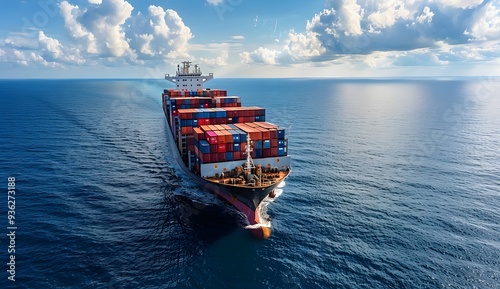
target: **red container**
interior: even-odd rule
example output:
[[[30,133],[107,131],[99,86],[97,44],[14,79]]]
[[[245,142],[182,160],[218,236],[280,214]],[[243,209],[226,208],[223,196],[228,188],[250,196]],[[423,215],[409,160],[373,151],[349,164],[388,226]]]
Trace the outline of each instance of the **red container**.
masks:
[[[270,138],[272,139],[276,139],[278,138],[278,134],[277,129],[271,129],[269,130],[270,134]]]
[[[276,138],[271,138],[270,143],[271,141],[271,148],[277,148],[278,144],[278,139]]]
[[[202,118],[198,119],[198,125],[200,126],[209,125],[210,123],[209,119],[205,118]]]
[[[233,142],[231,141],[232,142],[227,142],[226,145],[226,152],[233,152]]]
[[[271,147],[271,156],[269,157],[277,157],[278,155],[278,148],[276,147]]]
[[[220,153],[225,153],[226,151],[226,144],[224,143],[218,143],[218,145],[217,152]]]
[[[240,152],[233,152],[233,156],[234,160],[241,160],[242,158],[242,153]]]
[[[218,158],[218,162],[222,162],[226,161],[226,153],[224,152],[222,153],[218,153],[217,156]]]
[[[262,139],[267,140],[271,138],[271,135],[269,130],[265,129],[261,129],[262,135]]]
[[[201,154],[200,159],[201,159],[203,163],[210,163],[211,161],[211,154]]]
[[[263,149],[263,157],[266,158],[270,157],[272,156],[271,151],[271,149]]]

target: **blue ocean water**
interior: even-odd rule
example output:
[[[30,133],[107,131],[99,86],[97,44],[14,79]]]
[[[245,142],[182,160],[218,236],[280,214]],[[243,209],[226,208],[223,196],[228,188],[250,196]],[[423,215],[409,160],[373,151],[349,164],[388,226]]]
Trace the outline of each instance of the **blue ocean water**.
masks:
[[[258,105],[266,108],[267,120],[285,127],[289,138],[289,151],[293,158],[293,171],[279,197],[268,206],[267,212],[272,220],[273,236],[265,241],[254,240],[242,227],[242,217],[233,209],[195,185],[179,170],[166,141],[167,127],[161,110],[161,92],[170,85],[160,80],[0,80],[0,173],[2,201],[0,205],[0,264],[9,262],[7,190],[8,177],[15,177],[16,195],[15,282],[8,280],[8,265],[2,265],[0,288],[500,288],[500,80],[488,78],[463,79],[213,79],[208,87],[226,89],[232,94],[241,96],[244,105]]]

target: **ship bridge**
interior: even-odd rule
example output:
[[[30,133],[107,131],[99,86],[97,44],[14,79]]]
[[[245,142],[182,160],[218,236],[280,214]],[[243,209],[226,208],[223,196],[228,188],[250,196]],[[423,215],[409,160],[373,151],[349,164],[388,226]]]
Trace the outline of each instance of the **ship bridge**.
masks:
[[[203,76],[201,71],[198,65],[194,65],[194,70],[190,70],[191,66],[191,62],[189,61],[182,62],[182,67],[178,65],[177,67],[177,71],[175,76],[171,76],[170,74],[165,74],[165,79],[176,84],[176,89],[185,90],[195,90],[203,88],[203,83],[209,80],[213,79],[213,72],[208,75]]]

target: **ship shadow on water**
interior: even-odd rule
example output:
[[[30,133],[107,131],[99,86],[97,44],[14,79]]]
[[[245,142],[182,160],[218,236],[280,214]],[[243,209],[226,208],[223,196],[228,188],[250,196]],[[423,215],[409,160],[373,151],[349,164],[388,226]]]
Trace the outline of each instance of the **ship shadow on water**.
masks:
[[[179,223],[186,227],[198,238],[208,245],[213,243],[237,230],[243,230],[246,225],[246,217],[239,212],[225,204],[206,203],[198,200],[194,200],[186,196],[180,195],[173,195],[172,198],[176,203],[178,215],[177,216]]]

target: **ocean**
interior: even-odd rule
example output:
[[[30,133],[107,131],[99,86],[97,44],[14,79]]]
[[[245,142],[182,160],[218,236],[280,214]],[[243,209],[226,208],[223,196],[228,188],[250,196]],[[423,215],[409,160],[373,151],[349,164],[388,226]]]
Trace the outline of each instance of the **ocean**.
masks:
[[[194,184],[177,166],[167,142],[167,126],[161,107],[161,92],[172,85],[163,80],[146,79],[124,80],[0,80],[0,178],[1,182],[0,227],[1,288],[395,288],[500,288],[500,79],[483,78],[328,79],[213,79],[205,87],[227,89],[230,95],[240,95],[244,106],[257,105],[266,109],[266,120],[286,128],[292,162],[292,173],[278,198],[266,208],[272,223],[272,237],[265,241],[253,239],[244,228],[241,215],[222,201]]]

